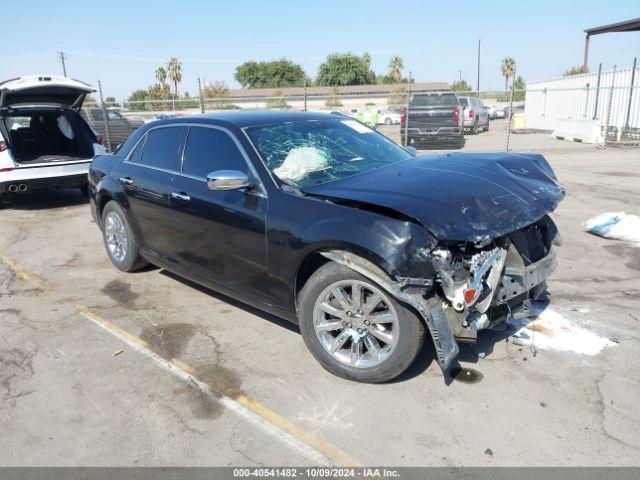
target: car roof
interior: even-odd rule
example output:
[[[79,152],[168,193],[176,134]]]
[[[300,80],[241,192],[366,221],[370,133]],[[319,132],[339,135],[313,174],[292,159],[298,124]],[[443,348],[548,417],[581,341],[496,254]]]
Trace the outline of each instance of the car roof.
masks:
[[[332,114],[313,112],[274,110],[234,110],[232,111],[223,111],[207,114],[193,115],[167,119],[153,122],[154,125],[159,125],[171,123],[205,123],[218,124],[223,123],[232,125],[241,128],[265,124],[290,122],[297,121],[331,119],[344,119],[344,116]]]

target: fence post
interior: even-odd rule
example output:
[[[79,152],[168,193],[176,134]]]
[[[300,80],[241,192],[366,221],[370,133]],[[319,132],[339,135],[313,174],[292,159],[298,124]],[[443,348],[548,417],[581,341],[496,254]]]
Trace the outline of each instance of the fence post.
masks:
[[[102,88],[100,79],[98,81],[99,96],[101,105],[105,128],[105,145],[107,152],[111,152],[111,144],[109,126],[107,111],[106,105],[104,101]]]
[[[510,152],[510,138],[511,128],[513,113],[513,104],[514,84],[513,80],[510,91],[509,106],[509,116],[507,124],[506,141],[506,152]],[[516,71],[514,70],[512,75],[514,80],[515,80]]]
[[[305,78],[304,85],[304,110],[306,113],[307,109],[307,81]]]
[[[205,112],[205,107],[203,94],[201,84],[201,80],[199,76],[198,79],[198,84],[199,96],[201,113],[204,114]]]
[[[606,146],[609,128],[611,111],[613,98],[614,89],[616,72],[616,66],[614,65],[610,90],[608,104],[607,109],[606,120],[604,125],[603,140],[603,148],[607,147]]]
[[[631,112],[631,108],[633,96],[633,92],[635,79],[635,75],[637,62],[637,57],[634,57],[633,68],[632,67],[631,80],[629,90],[629,98],[627,112],[625,122],[625,130],[629,128],[629,121]]]
[[[594,120],[597,118],[598,108],[599,98],[601,79],[602,64],[600,63],[599,65],[598,72],[596,90],[595,103],[594,108],[594,112],[592,120]]]
[[[407,96],[405,114],[405,133],[404,137],[401,141],[404,147],[408,146],[409,128],[409,107],[411,96],[411,87],[412,73],[413,72],[409,71],[408,83],[406,95]]]

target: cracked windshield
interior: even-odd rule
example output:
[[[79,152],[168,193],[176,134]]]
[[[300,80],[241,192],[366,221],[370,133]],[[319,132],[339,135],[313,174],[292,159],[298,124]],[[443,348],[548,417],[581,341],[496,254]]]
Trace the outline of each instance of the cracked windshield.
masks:
[[[383,136],[354,120],[332,119],[296,122],[247,128],[247,132],[268,168],[282,181],[294,187],[301,188],[338,180],[382,167],[410,158],[411,154]]]

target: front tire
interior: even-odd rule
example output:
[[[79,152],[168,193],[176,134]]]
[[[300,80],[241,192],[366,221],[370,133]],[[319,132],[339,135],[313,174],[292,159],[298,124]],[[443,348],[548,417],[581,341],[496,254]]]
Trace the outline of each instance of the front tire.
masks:
[[[103,241],[108,255],[112,263],[120,270],[126,272],[131,272],[139,270],[149,263],[141,257],[134,233],[129,224],[126,218],[125,212],[117,202],[112,200],[107,203],[103,210],[102,217],[102,225]]]
[[[424,342],[425,328],[423,323],[414,312],[399,302],[381,287],[367,278],[346,267],[334,262],[329,262],[318,269],[306,283],[299,296],[299,325],[305,343],[312,354],[326,370],[343,378],[360,382],[379,383],[391,380],[406,370],[416,358]]]

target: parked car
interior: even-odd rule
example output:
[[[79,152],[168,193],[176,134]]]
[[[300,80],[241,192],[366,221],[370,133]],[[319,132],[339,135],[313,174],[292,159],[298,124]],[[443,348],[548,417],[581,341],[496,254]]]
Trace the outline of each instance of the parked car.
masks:
[[[140,269],[149,262],[297,324],[312,355],[330,372],[349,379],[367,382],[384,382],[402,373],[416,357],[429,330],[441,368],[447,373],[458,352],[458,341],[473,342],[481,330],[505,320],[508,315],[529,316],[528,301],[545,291],[545,280],[555,268],[556,228],[548,215],[565,195],[547,161],[539,154],[458,153],[418,157],[350,117],[305,112],[245,111],[176,118],[142,126],[114,155],[96,156],[89,175],[91,211],[102,233],[107,255],[118,269],[129,272]]]
[[[489,113],[480,99],[473,97],[459,97],[459,99],[463,108],[463,126],[466,132],[473,134],[477,134],[481,131],[489,131]]]
[[[135,130],[145,123],[142,119],[132,118],[128,118],[124,116],[117,110],[110,108],[106,109],[106,122],[105,119],[105,111],[101,108],[87,108],[82,110],[81,114],[93,129],[101,135],[105,137],[108,125],[110,148],[113,150],[126,141]]]
[[[401,117],[401,137],[404,144],[418,148],[422,147],[431,148],[462,148],[465,142],[463,132],[463,111],[460,101],[455,93],[447,92],[437,92],[439,93],[417,94],[413,95],[405,112]]]
[[[100,138],[89,126],[78,113],[86,95],[95,91],[91,86],[83,82],[63,77],[39,75],[16,78],[0,83],[0,196],[9,193],[20,193],[32,190],[59,187],[77,187],[86,191],[87,177],[90,162],[96,154],[104,153]]]
[[[401,112],[396,112],[389,110],[381,110],[378,115],[378,124],[392,125],[401,123]]]

